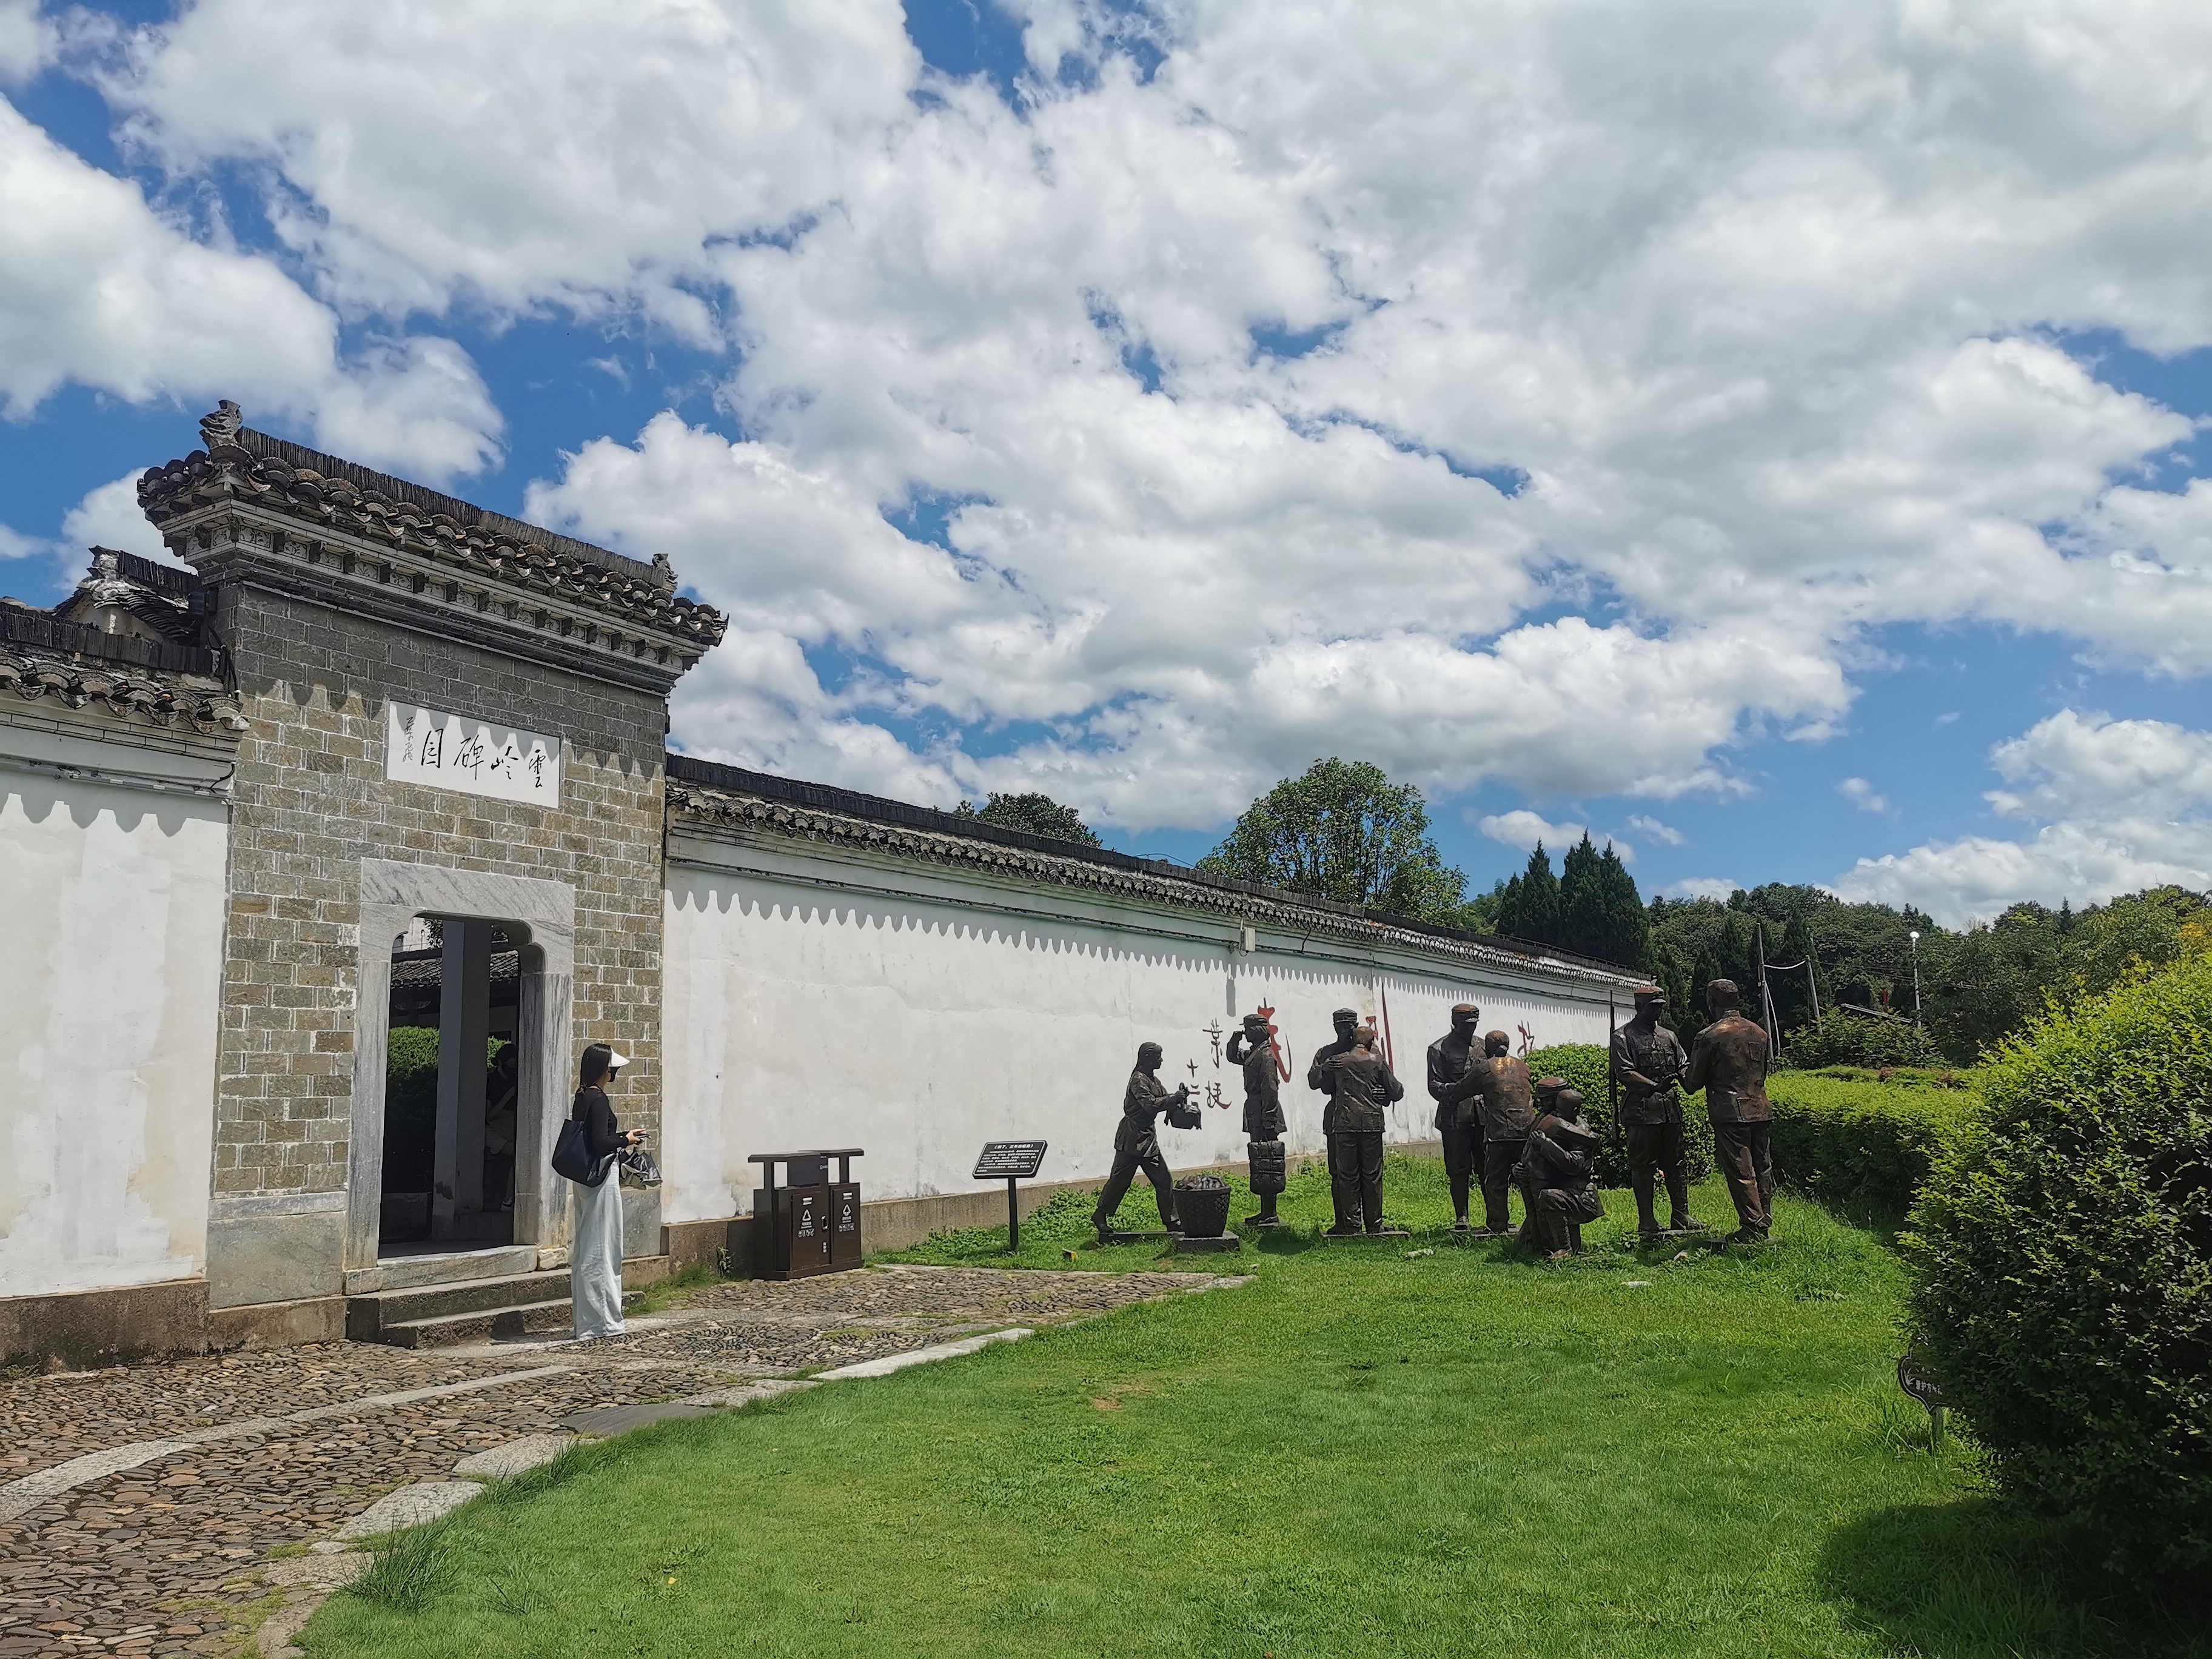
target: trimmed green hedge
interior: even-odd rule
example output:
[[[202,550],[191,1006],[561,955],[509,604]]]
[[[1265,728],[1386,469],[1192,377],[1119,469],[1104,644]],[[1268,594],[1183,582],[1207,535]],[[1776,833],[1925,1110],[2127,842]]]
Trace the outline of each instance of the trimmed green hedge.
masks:
[[[434,1178],[434,1139],[439,1063],[439,1030],[436,1027],[401,1026],[390,1028],[387,1039],[383,1189],[388,1192],[420,1193],[428,1191]],[[495,1036],[487,1042],[487,1066],[509,1039]]]
[[[1527,1058],[1532,1079],[1550,1076],[1563,1077],[1583,1095],[1587,1118],[1599,1130],[1598,1181],[1605,1188],[1627,1188],[1629,1177],[1626,1132],[1608,1109],[1608,1050],[1596,1044],[1562,1044],[1534,1050]],[[1684,1096],[1686,1174],[1692,1182],[1704,1179],[1714,1168],[1714,1145],[1701,1096]]]
[[[2080,1516],[2110,1548],[2110,1563],[2141,1580],[2201,1588],[2212,1572],[2212,957],[2198,957],[2045,1017],[2002,1045],[1983,1070],[1984,1121],[1937,1160],[1902,1243],[1915,1279],[1910,1302],[1911,1333],[1949,1398],[1968,1421],[2000,1488],[2046,1511]]]
[[[1769,1078],[1766,1089],[1777,1112],[1772,1133],[1778,1176],[1790,1185],[1831,1204],[1901,1218],[1910,1207],[1941,1151],[1964,1133],[1977,1114],[1977,1093],[1961,1083],[1942,1085],[1936,1073],[1891,1073],[1885,1080],[1871,1080],[1856,1068],[1838,1067],[1826,1072],[1778,1073]]]
[[[388,1031],[385,1124],[384,1190],[392,1192],[428,1192],[432,1182],[439,1060],[439,1031],[435,1027],[398,1026]]]

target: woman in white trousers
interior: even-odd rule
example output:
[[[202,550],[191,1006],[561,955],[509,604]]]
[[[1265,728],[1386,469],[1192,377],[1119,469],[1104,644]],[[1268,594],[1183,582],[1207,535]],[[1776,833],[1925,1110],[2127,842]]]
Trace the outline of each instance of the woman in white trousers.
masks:
[[[603,1043],[592,1043],[582,1054],[580,1084],[571,1115],[581,1122],[596,1181],[573,1182],[575,1205],[570,1256],[574,1336],[583,1340],[622,1334],[625,1329],[622,1311],[623,1209],[614,1155],[623,1148],[645,1145],[644,1131],[620,1132],[605,1091],[627,1059]]]

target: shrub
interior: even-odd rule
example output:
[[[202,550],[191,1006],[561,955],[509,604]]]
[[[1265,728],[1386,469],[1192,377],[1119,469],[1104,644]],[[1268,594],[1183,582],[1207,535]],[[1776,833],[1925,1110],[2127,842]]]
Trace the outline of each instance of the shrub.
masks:
[[[1607,1048],[1597,1044],[1563,1044],[1534,1050],[1527,1058],[1532,1079],[1560,1075],[1584,1095],[1586,1115],[1600,1134],[1597,1177],[1601,1187],[1625,1188],[1630,1182],[1626,1131],[1607,1109],[1609,1066]],[[1686,1176],[1692,1182],[1704,1179],[1714,1168],[1713,1139],[1702,1096],[1684,1096]]]
[[[1977,1096],[1948,1073],[1896,1071],[1875,1073],[1841,1066],[1817,1073],[1780,1072],[1769,1079],[1766,1088],[1776,1114],[1772,1133],[1778,1175],[1784,1182],[1841,1208],[1874,1211],[1889,1218],[1900,1218],[1911,1207],[1940,1151],[1962,1133],[1976,1110]]]
[[[1872,1068],[1910,1066],[1938,1068],[1944,1064],[1943,1055],[1923,1027],[1899,1019],[1875,1019],[1833,1009],[1812,1024],[1785,1033],[1784,1048],[1789,1063],[1807,1069],[1851,1064]]]
[[[432,1182],[439,1061],[439,1031],[435,1027],[399,1026],[388,1030],[386,1092],[384,1189],[392,1192],[428,1192]]]
[[[2042,1019],[2001,1046],[1984,1070],[1984,1121],[1937,1160],[1903,1243],[1915,1277],[1909,1308],[1911,1335],[1988,1455],[1999,1488],[2045,1511],[2080,1516],[2111,1546],[2111,1563],[2142,1582],[2200,1583],[2212,1561],[2212,960],[2198,957]]]

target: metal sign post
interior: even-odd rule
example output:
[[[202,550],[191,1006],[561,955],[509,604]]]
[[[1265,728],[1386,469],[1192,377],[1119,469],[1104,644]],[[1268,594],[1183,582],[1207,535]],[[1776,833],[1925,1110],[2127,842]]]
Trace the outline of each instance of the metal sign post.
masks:
[[[1036,1178],[1048,1144],[1041,1140],[988,1142],[980,1154],[971,1178],[979,1179],[1004,1179],[1006,1182],[1009,1224],[1009,1254],[1019,1249],[1018,1180]]]

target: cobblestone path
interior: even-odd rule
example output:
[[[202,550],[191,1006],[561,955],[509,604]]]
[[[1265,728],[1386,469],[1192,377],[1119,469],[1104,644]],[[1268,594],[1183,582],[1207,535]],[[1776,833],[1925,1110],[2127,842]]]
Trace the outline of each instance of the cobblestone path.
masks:
[[[561,1432],[562,1419],[589,1407],[671,1400],[757,1377],[801,1374],[900,1352],[988,1330],[1066,1322],[1139,1301],[1224,1284],[1208,1273],[1100,1274],[890,1267],[791,1282],[740,1281],[703,1287],[663,1313],[631,1320],[629,1335],[587,1344],[533,1340],[416,1352],[371,1345],[337,1344],[69,1374],[20,1376],[0,1386],[0,1654],[253,1652],[251,1628],[285,1597],[263,1577],[271,1559],[325,1540],[383,1493],[410,1482],[451,1480],[456,1461],[529,1436]]]

